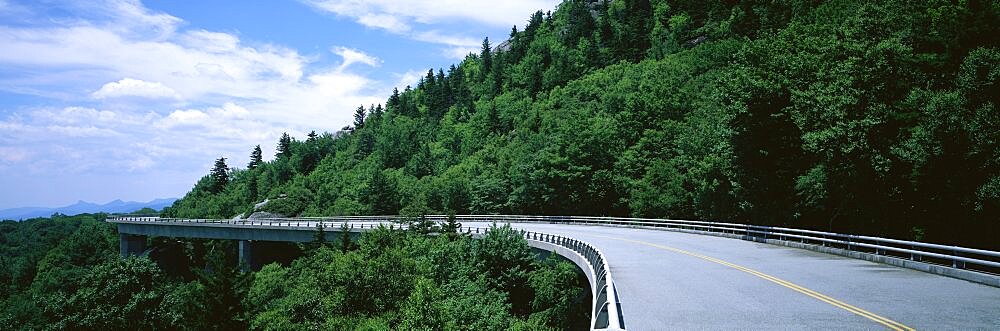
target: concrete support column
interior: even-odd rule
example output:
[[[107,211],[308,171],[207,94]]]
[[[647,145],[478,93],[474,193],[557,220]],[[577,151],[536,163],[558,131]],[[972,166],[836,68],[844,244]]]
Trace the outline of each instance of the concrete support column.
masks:
[[[120,253],[122,257],[137,256],[145,252],[147,237],[145,236],[120,233]]]
[[[251,241],[245,240],[238,240],[238,250],[239,262],[241,270],[245,272],[252,270],[252,245]]]

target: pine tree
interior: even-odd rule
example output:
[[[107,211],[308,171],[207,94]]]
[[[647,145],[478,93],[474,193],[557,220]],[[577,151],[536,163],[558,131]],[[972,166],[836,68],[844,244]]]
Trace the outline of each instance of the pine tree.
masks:
[[[427,73],[423,79],[423,85],[418,87],[422,87],[426,90],[432,90],[435,88],[436,84],[436,78],[434,74],[434,70],[433,69],[429,69]]]
[[[404,89],[403,93],[400,96],[400,113],[404,115],[413,117],[418,115],[419,111],[418,107],[415,102],[413,95],[414,95],[413,90],[408,84]]]
[[[260,145],[256,145],[256,146],[252,152],[250,157],[250,161],[247,167],[249,169],[255,169],[263,163],[262,156],[262,151]]]
[[[481,63],[482,67],[481,71],[485,77],[493,68],[492,52],[488,37],[484,39],[482,44],[482,48],[480,57],[482,62]]]
[[[280,158],[283,157],[287,157],[291,156],[291,144],[292,138],[285,132],[281,137],[278,144],[277,149],[276,157]]]
[[[211,192],[214,193],[218,193],[222,191],[228,183],[229,181],[228,167],[225,162],[226,158],[221,157],[215,161],[215,164],[210,174],[212,179]]]
[[[359,106],[356,110],[354,116],[354,125],[355,129],[360,129],[364,125],[364,121],[366,116],[366,111],[364,107],[365,106]]]
[[[318,136],[315,131],[311,131],[307,136],[308,137],[304,146],[299,149],[300,158],[295,158],[298,162],[298,171],[302,174],[309,174],[318,164],[322,158]]]
[[[400,94],[398,88],[394,88],[392,94],[387,101],[386,106],[387,110],[400,111]]]

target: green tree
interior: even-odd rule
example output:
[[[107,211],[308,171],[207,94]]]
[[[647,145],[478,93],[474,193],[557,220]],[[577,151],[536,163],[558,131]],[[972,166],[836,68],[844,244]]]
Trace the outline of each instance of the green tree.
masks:
[[[528,285],[528,277],[533,268],[533,255],[524,238],[508,224],[498,226],[493,224],[482,238],[474,242],[473,253],[478,263],[479,270],[485,274],[492,288],[509,293],[509,299],[512,305],[512,311],[519,316],[526,316],[530,311],[530,305],[533,295],[532,290]]]
[[[291,157],[291,151],[292,139],[287,133],[283,133],[279,140],[277,147],[276,156],[278,158],[287,157]]]
[[[82,281],[80,290],[69,297],[61,313],[62,317],[58,324],[58,328],[71,329],[151,329],[166,326],[157,308],[163,299],[163,275],[153,262],[145,258],[130,257],[125,259],[115,259],[96,267]]]
[[[249,169],[255,169],[260,166],[263,162],[262,157],[262,153],[260,145],[256,145],[250,156],[250,160],[247,167]]]
[[[441,306],[442,293],[433,282],[425,278],[418,278],[415,283],[413,290],[404,303],[401,308],[402,319],[398,328],[405,330],[444,330],[446,325]]]
[[[374,170],[367,180],[367,184],[361,197],[361,202],[368,205],[373,215],[391,215],[397,213],[399,209],[399,202],[397,194],[396,184],[380,170]]]
[[[209,241],[204,259],[205,263],[204,269],[195,270],[197,281],[204,289],[204,305],[205,324],[212,329],[228,329],[241,330],[246,329],[246,322],[241,303],[243,297],[245,297],[252,279],[252,274],[241,272],[238,265],[235,246],[234,242]]]
[[[366,115],[366,111],[364,107],[365,106],[359,106],[356,110],[354,116],[354,127],[356,130],[362,128],[365,122]]]
[[[210,187],[210,192],[215,193],[219,193],[223,191],[229,183],[229,169],[225,162],[225,157],[221,157],[216,160],[213,168],[210,173],[210,176],[212,180],[212,183]]]
[[[488,75],[493,67],[493,53],[488,37],[483,39],[482,45],[481,52],[480,50],[481,71],[484,75]]]

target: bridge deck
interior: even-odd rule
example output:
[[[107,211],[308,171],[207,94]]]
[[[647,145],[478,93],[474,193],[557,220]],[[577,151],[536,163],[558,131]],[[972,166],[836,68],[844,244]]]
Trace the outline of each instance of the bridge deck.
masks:
[[[514,227],[526,230],[560,234],[586,241],[604,251],[616,280],[628,330],[699,329],[925,329],[971,330],[1000,328],[1000,288],[993,287],[912,270],[805,250],[733,239],[674,232],[631,228],[523,223],[514,223]],[[466,223],[467,226],[488,226],[484,223]]]
[[[516,228],[571,237],[585,241],[604,252],[614,277],[628,330],[701,329],[814,329],[869,330],[873,329],[1000,330],[1000,288],[908,269],[806,250],[742,240],[652,229],[545,223],[511,223]],[[184,231],[202,232],[201,237],[214,237],[207,228],[236,228],[240,238],[218,237],[245,240],[268,240],[257,237],[267,232],[303,232],[316,226],[314,222],[304,221],[281,227],[250,225],[132,222],[118,222],[121,229],[143,235],[200,235]],[[464,222],[465,226],[486,228],[488,223]],[[369,227],[378,222],[363,222]]]

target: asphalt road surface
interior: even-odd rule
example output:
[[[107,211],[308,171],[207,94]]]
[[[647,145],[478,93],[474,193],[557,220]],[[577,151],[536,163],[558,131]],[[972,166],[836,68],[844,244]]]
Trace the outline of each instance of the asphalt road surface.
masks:
[[[847,330],[1000,330],[1000,289],[970,282],[898,267],[799,249],[726,238],[656,230],[599,226],[514,223],[515,228],[568,236],[587,241],[602,250],[607,258],[618,289],[627,330],[811,330],[824,329]],[[466,223],[465,226],[489,227],[484,223]]]

